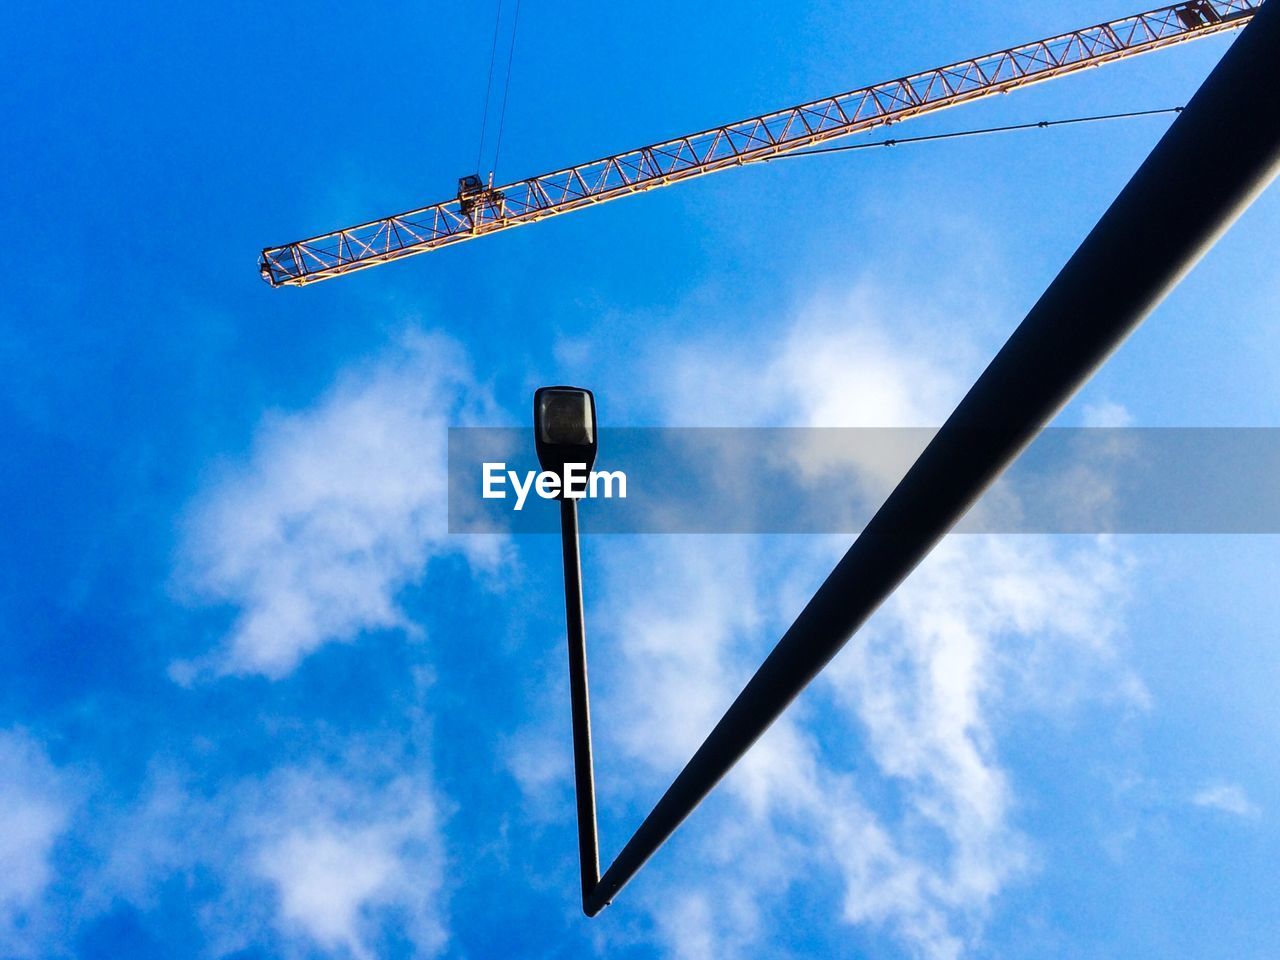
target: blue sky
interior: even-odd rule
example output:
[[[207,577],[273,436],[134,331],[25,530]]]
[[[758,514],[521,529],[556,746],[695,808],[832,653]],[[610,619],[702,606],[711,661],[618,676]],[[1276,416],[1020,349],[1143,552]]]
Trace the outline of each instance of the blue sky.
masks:
[[[779,163],[731,172],[302,290],[269,290],[254,269],[259,248],[444,197],[475,162],[492,6],[285,4],[115,10],[54,3],[0,12],[3,218],[9,239],[0,312],[3,552],[0,594],[0,957],[667,957],[1274,956],[1280,941],[1272,879],[1280,845],[1274,537],[951,537],[611,908],[593,922],[579,915],[556,539],[449,538],[444,528],[444,439],[448,425],[522,425],[536,385],[574,381],[595,389],[606,425],[928,426],[941,421],[1154,143],[1163,119]],[[524,3],[499,180],[524,175],[1135,11],[1109,2],[1002,4],[721,3],[551,7]],[[829,537],[615,537],[585,541],[603,852],[614,853],[845,546]],[[1275,425],[1280,419],[1274,243],[1280,199],[1267,193],[1061,416],[1062,424]],[[1230,42],[1218,37],[912,122],[913,132],[1182,104]]]

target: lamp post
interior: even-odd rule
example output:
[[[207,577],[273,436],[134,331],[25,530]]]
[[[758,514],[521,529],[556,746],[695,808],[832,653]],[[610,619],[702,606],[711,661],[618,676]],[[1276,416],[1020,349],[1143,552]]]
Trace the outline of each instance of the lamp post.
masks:
[[[586,650],[577,517],[577,502],[583,493],[570,489],[565,466],[580,466],[583,483],[595,460],[598,446],[594,397],[591,391],[577,387],[557,386],[540,388],[533,394],[535,446],[541,469],[561,476],[560,503],[567,635],[581,883],[584,909],[600,878],[589,710]]]

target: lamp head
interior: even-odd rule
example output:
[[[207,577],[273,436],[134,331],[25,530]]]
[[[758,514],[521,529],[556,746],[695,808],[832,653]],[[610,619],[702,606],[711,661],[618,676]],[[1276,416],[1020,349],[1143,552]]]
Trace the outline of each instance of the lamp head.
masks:
[[[583,464],[586,471],[590,471],[596,458],[598,444],[594,396],[588,389],[566,386],[540,387],[534,394],[534,428],[536,453],[542,469],[563,476],[565,463]]]

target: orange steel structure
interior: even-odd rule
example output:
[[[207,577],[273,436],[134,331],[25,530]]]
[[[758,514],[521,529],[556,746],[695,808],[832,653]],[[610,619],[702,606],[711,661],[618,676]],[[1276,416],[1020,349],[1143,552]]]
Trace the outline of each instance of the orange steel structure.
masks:
[[[1192,39],[1243,26],[1261,6],[1262,0],[1191,0],[747,119],[494,188],[473,175],[462,179],[454,199],[262,251],[259,271],[271,286],[308,284],[646,190],[791,151]]]

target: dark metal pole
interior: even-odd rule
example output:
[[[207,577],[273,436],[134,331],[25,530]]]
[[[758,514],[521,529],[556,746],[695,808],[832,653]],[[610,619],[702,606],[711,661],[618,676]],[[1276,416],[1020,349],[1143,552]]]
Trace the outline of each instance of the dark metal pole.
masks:
[[[590,726],[585,633],[580,566],[576,500],[564,496],[560,501],[570,689],[581,878],[584,911],[588,910],[587,904],[599,881],[598,844]]]
[[[1275,176],[1280,158],[1280,2],[1265,3],[1178,118],[846,554],[607,871],[586,905],[588,915],[598,914],[961,516]]]

